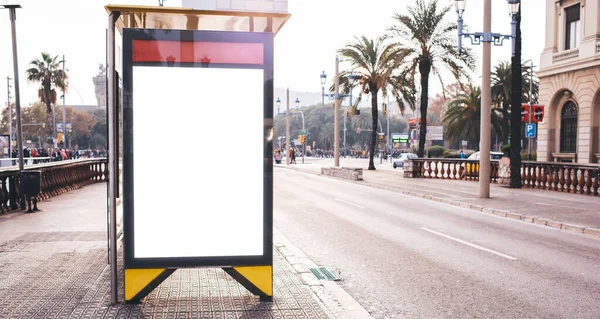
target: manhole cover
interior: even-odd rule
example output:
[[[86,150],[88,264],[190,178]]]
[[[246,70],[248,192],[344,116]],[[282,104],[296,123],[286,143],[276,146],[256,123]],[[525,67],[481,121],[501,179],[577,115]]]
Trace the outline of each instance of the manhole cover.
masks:
[[[310,268],[310,271],[320,280],[338,281],[342,279],[337,277],[328,269],[324,267],[320,267],[318,268]]]

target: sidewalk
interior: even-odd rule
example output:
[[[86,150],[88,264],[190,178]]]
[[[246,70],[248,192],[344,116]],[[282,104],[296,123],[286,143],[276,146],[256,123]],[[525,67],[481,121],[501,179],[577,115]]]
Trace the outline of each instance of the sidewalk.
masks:
[[[363,181],[354,181],[361,184],[446,203],[497,215],[575,232],[586,234],[600,239],[600,198],[594,196],[564,193],[546,190],[525,188],[519,189],[512,189],[496,184],[491,184],[490,198],[486,199],[478,198],[478,182],[436,179],[404,178],[402,169],[393,170],[390,163],[379,164],[379,159],[376,159],[376,171],[367,170],[369,160],[349,159],[341,158],[339,167],[363,167]],[[289,168],[315,174],[320,174],[321,168],[333,166],[333,159],[307,158],[304,164],[291,165],[288,167],[284,164],[275,166],[276,168]]]
[[[335,282],[323,282],[316,279],[307,267],[317,267],[282,234],[274,229],[274,295],[272,303],[262,303],[219,268],[197,269],[180,269],[175,272],[139,304],[121,304],[110,306],[110,290],[106,226],[106,184],[94,184],[39,203],[40,212],[32,214],[12,213],[0,216],[0,318],[311,318],[350,318],[355,314],[362,318],[367,317],[366,311],[355,303],[346,301],[347,295]],[[119,259],[119,301],[123,300],[123,280],[122,261]]]

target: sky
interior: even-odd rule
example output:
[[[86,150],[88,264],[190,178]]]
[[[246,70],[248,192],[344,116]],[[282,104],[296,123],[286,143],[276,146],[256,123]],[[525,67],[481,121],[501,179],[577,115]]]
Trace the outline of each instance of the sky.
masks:
[[[40,57],[42,51],[65,58],[71,87],[66,96],[66,104],[96,104],[92,77],[98,74],[98,65],[105,62],[105,32],[108,20],[104,5],[109,4],[158,5],[158,0],[0,0],[0,4],[19,4],[24,8],[18,9],[16,22],[19,76],[20,80],[21,103],[24,107],[37,100],[37,84],[26,82],[25,71],[32,60]],[[384,33],[386,29],[394,24],[393,13],[407,13],[407,7],[415,2],[410,0],[289,0],[288,9],[292,16],[275,38],[275,87],[287,88],[294,91],[319,92],[321,88],[319,77],[323,70],[328,76],[328,81],[332,80],[335,69],[336,51],[354,40],[355,36],[363,35],[373,38]],[[525,1],[522,23],[523,43],[523,60],[532,59],[537,67],[544,45],[544,38],[541,33],[545,26],[545,0]],[[10,23],[8,10],[0,10],[0,101],[4,106],[7,100],[6,77],[14,78]],[[492,32],[510,35],[510,18],[505,0],[492,0]],[[468,0],[463,19],[473,33],[483,31],[483,5],[481,0]],[[498,62],[510,59],[511,47],[509,40],[502,46],[492,46],[492,67]],[[441,86],[431,80],[430,97],[441,92]],[[481,46],[472,46],[477,59],[477,66],[481,65]],[[165,0],[165,6],[181,6],[181,0]],[[446,18],[455,21],[456,15],[453,9]],[[480,69],[473,76],[474,82],[479,83]],[[454,5],[454,0],[438,0],[443,4]],[[464,39],[463,46],[471,46],[469,39]],[[341,64],[340,71],[348,66]],[[14,103],[14,84],[12,94]]]

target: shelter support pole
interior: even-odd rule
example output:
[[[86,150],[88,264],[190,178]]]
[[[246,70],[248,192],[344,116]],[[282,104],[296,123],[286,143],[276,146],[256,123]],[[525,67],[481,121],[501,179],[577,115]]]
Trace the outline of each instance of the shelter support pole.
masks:
[[[116,214],[116,200],[118,185],[116,185],[118,170],[115,169],[118,163],[116,146],[116,141],[118,129],[113,125],[109,125],[114,123],[116,109],[115,100],[115,54],[115,24],[121,13],[117,11],[112,11],[109,16],[108,35],[108,59],[109,63],[108,68],[108,85],[107,89],[108,101],[108,131],[109,143],[108,167],[109,173],[108,188],[109,238],[110,283],[111,304],[114,305],[118,303],[117,261],[117,237]]]

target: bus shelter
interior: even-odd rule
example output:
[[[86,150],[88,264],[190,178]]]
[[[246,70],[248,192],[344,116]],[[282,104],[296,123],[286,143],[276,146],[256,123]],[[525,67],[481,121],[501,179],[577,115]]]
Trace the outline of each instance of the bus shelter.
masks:
[[[111,302],[118,303],[117,233],[117,202],[122,210],[124,285],[124,302],[139,302],[178,268],[216,267],[225,271],[262,301],[270,301],[273,295],[272,218],[273,69],[273,38],[291,16],[286,13],[277,13],[195,10],[184,8],[116,5],[106,5],[109,16],[107,105],[109,129],[109,257],[111,272]]]

